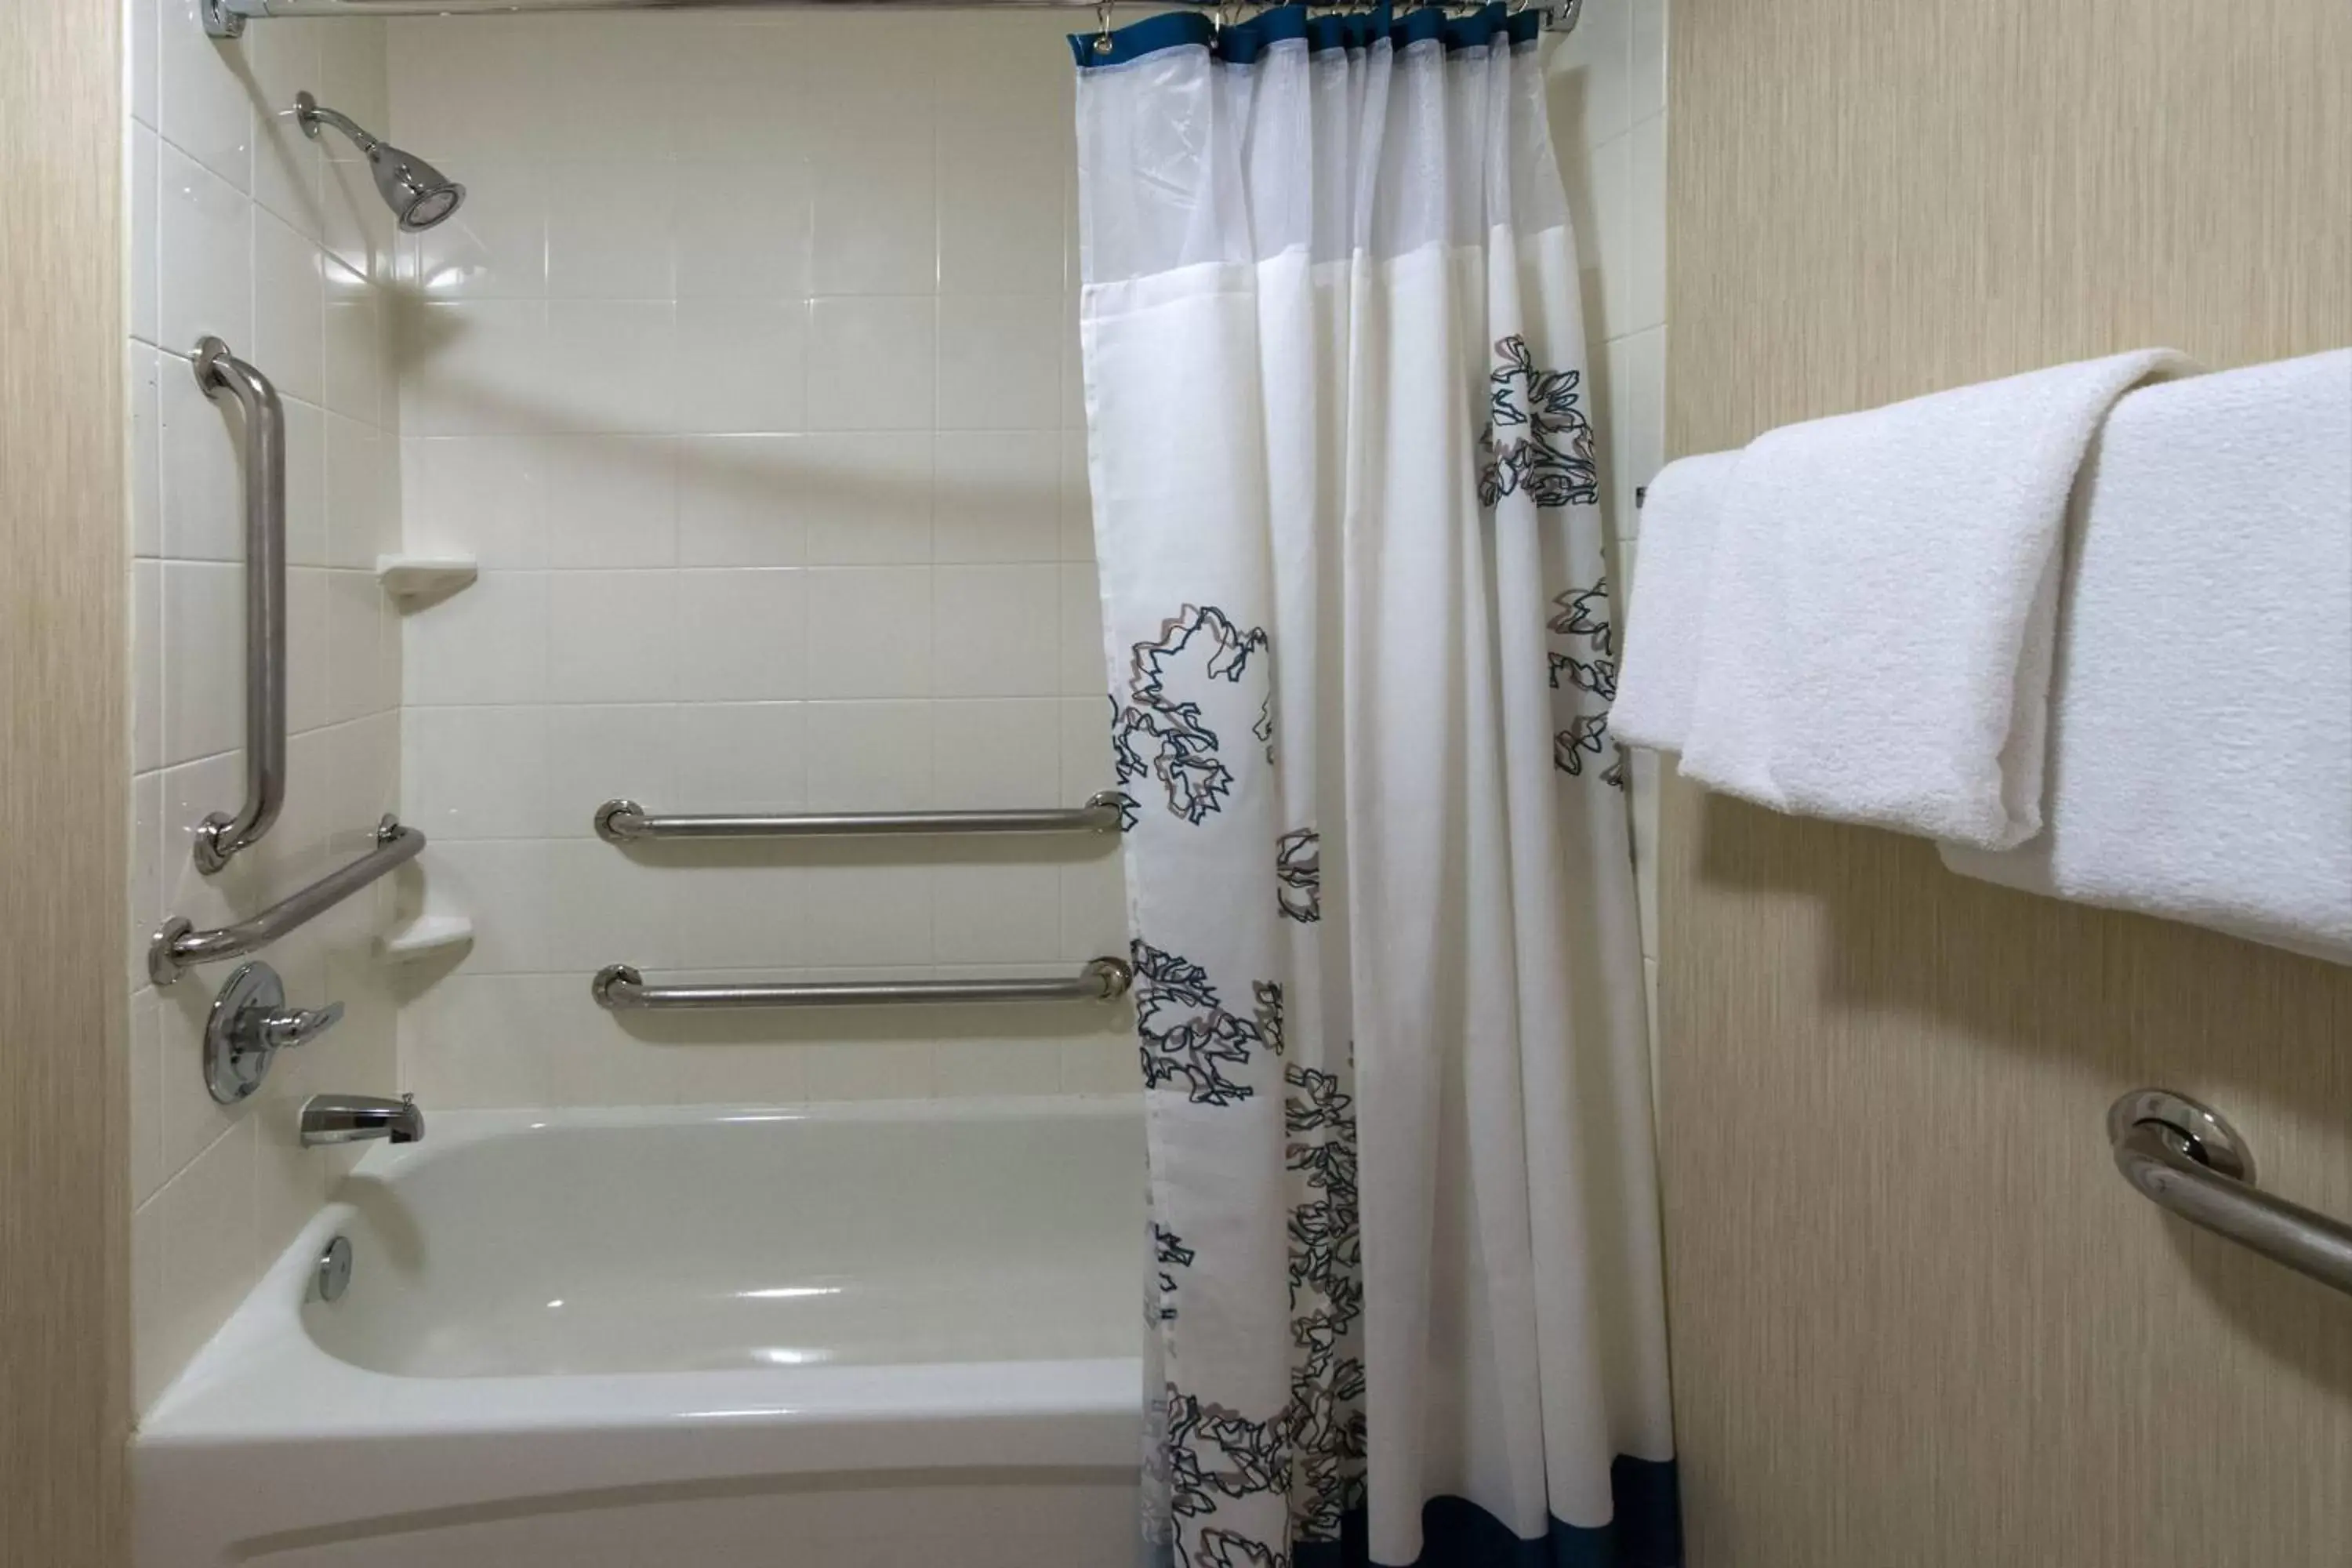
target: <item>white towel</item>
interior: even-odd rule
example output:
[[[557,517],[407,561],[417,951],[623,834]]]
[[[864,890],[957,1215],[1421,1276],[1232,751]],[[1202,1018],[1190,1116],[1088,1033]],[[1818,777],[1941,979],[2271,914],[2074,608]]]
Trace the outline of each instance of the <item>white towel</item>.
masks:
[[[1612,735],[1622,743],[1667,751],[1681,751],[1688,727],[1705,623],[1704,615],[1724,493],[1738,468],[1740,453],[1731,450],[1681,458],[1660,470],[1648,483],[1639,532],[1640,564],[1626,611],[1627,642],[1610,721]]]
[[[2152,350],[2069,364],[1767,432],[1746,449],[1726,499],[1706,603],[1705,644],[1681,769],[1699,782],[1782,811],[1880,826],[1984,848],[2009,848],[2039,831],[2048,673],[2060,540],[2069,490],[2094,433],[2115,399],[2145,378],[2187,368],[2170,351]]]
[[[2106,422],[2076,499],[2053,683],[2048,833],[2002,855],[1946,847],[1946,863],[1969,876],[2091,903],[2142,910],[2352,964],[2352,350],[2142,388],[2121,400]]]

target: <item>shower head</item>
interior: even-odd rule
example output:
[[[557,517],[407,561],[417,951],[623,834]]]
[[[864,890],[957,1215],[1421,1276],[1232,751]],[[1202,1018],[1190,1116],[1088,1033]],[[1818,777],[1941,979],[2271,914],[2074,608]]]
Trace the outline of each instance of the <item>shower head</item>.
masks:
[[[374,183],[403,229],[414,231],[431,228],[454,214],[466,197],[465,186],[450,180],[425,161],[378,139],[336,110],[320,106],[307,90],[297,94],[293,113],[306,134],[315,140],[322,124],[331,126],[348,137],[368,159]]]

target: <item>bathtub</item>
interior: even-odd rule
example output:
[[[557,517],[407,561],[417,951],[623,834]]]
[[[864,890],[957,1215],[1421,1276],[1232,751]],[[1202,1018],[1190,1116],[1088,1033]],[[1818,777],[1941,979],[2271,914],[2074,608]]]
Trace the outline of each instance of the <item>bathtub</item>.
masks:
[[[1132,1100],[1056,1099],[746,1109],[432,1113],[425,1142],[373,1148],[143,1421],[133,1448],[138,1566],[626,1568],[1125,1568],[1136,1561],[1143,1171],[1140,1110]],[[352,1243],[349,1286],[331,1303],[315,1286],[320,1257],[337,1235]]]

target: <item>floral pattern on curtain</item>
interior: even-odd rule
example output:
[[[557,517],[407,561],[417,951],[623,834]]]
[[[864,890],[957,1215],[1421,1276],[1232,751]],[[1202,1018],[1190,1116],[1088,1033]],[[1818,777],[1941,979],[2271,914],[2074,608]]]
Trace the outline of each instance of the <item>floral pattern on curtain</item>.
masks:
[[[1126,852],[1149,1157],[1146,1558],[1187,1568],[1661,1567],[1679,1562],[1640,960],[1622,763],[1606,730],[1616,670],[1573,237],[1550,148],[1532,15],[1315,16],[1291,5],[1230,27],[1190,13],[1076,37],[1088,451]]]

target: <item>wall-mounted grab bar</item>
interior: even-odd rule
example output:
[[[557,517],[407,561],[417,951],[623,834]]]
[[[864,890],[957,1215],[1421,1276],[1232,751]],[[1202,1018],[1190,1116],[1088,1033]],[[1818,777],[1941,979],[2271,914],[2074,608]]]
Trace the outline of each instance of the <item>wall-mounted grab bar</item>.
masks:
[[[2352,1293],[2352,1226],[2257,1188],[2251,1152],[2239,1132],[2216,1112],[2195,1100],[2160,1089],[2144,1088],[2121,1096],[2108,1110],[2107,1126],[2116,1164],[2131,1185],[2153,1203],[2341,1291]]]
[[[636,968],[620,964],[605,966],[591,982],[592,994],[598,1005],[611,1011],[830,1006],[853,1005],[1092,1001],[1109,1001],[1127,994],[1132,980],[1131,968],[1122,960],[1106,956],[1091,960],[1076,975],[1067,978],[959,980],[854,983],[786,983],[732,985],[648,986]]]
[[[259,841],[269,829],[283,802],[287,745],[285,456],[281,404],[268,378],[236,356],[220,339],[206,336],[198,342],[193,361],[196,380],[208,396],[226,392],[242,405],[244,419],[246,619],[246,795],[236,813],[211,813],[194,829],[194,862],[206,876],[221,870],[236,854]]]
[[[593,816],[597,836],[614,844],[665,838],[720,839],[784,837],[905,836],[985,833],[1115,832],[1120,827],[1122,796],[1101,791],[1077,808],[772,816],[707,815],[654,816],[632,800],[608,800]]]
[[[152,938],[148,963],[150,976],[158,986],[173,984],[193,964],[233,958],[252,952],[281,938],[419,854],[427,843],[425,833],[385,816],[374,832],[376,847],[364,855],[259,913],[227,926],[197,931],[185,917],[173,917]]]

